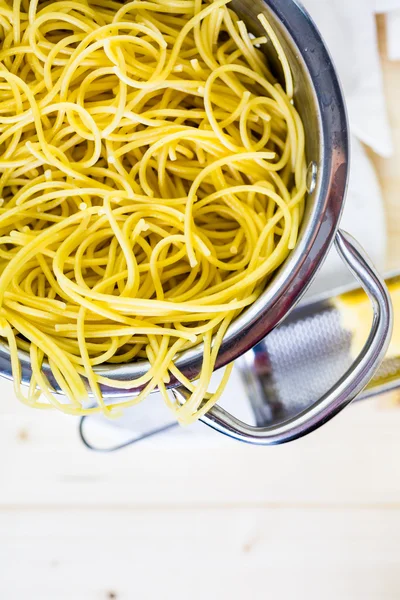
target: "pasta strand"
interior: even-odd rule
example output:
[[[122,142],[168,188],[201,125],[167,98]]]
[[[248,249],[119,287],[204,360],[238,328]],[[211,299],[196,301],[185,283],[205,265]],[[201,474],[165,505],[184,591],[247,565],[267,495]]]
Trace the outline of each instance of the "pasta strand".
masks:
[[[2,0],[0,25],[4,34],[0,42],[0,333],[9,349],[16,396],[31,407],[53,408],[75,415],[102,412],[113,417],[158,389],[180,423],[187,424],[199,418],[220,398],[232,368],[229,364],[215,393],[208,390],[222,341],[232,321],[261,295],[270,278],[297,244],[306,196],[305,128],[293,102],[294,84],[289,63],[275,30],[264,14],[258,16],[266,35],[254,38],[226,0],[57,0]],[[198,381],[189,381],[175,364],[180,353],[202,343],[203,359]],[[147,372],[135,379],[112,378],[106,367],[147,360]],[[262,48],[268,41],[275,49],[283,71],[282,86],[276,81]],[[27,352],[32,366],[30,386],[22,390],[19,352]],[[168,384],[178,381],[191,393],[182,405],[169,396]],[[131,398],[105,401],[103,393],[110,390],[133,390]],[[49,364],[53,377],[44,375],[43,364]]]

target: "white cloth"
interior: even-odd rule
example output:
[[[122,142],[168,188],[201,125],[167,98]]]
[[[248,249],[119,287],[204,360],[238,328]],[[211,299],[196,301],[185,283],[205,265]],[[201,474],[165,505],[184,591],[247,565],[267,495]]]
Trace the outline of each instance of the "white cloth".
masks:
[[[353,136],[352,143],[350,177],[345,207],[341,222],[341,228],[351,233],[360,244],[366,249],[377,268],[383,270],[385,265],[386,245],[386,223],[383,203],[378,180],[373,167],[362,145],[358,139]],[[312,296],[347,284],[352,281],[352,276],[341,260],[334,248],[332,248],[307,295]]]
[[[383,201],[374,169],[360,141],[369,146],[377,153],[384,157],[390,156],[393,150],[391,133],[386,107],[377,39],[375,13],[390,11],[387,18],[392,24],[392,31],[388,28],[388,46],[394,56],[396,47],[400,53],[400,30],[396,32],[394,20],[394,9],[400,9],[400,0],[302,0],[317,24],[329,48],[342,83],[348,110],[352,146],[350,180],[341,226],[352,234],[368,252],[372,260],[380,270],[385,268],[386,232]],[[336,253],[333,249],[329,255],[309,293],[317,293],[351,281],[351,276],[342,264]]]
[[[388,36],[387,43],[388,57],[392,60],[400,60],[400,9],[398,10],[390,11],[387,16],[387,32]]]
[[[387,46],[388,58],[391,60],[400,60],[400,0],[375,0],[375,9],[377,13],[387,13],[386,19],[387,23]]]
[[[328,46],[339,74],[345,94],[348,109],[351,132],[359,139],[383,156],[389,156],[393,151],[382,82],[382,75],[378,51],[375,18],[374,13],[376,1],[370,0],[303,0],[304,4],[317,24]],[[400,8],[400,0],[396,1]]]
[[[400,4],[399,0],[375,0],[374,3],[374,8],[376,13],[387,13],[391,11],[399,8]]]

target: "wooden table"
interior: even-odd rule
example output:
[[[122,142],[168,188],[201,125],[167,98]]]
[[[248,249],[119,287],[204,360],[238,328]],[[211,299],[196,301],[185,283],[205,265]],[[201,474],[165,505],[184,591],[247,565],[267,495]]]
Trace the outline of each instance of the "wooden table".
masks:
[[[268,598],[303,600],[399,600],[400,592],[400,408],[395,408],[392,401],[380,399],[355,405],[313,435],[283,447],[259,449],[228,442],[222,447],[159,450],[145,445],[114,455],[97,455],[87,451],[79,444],[75,423],[59,414],[38,414],[15,403],[10,387],[0,402],[0,594],[1,600],[141,600],[163,598],[210,600]],[[400,114],[397,107],[400,90],[400,65],[383,62],[398,153],[391,161],[376,160],[385,194],[390,235],[391,266],[400,265]]]

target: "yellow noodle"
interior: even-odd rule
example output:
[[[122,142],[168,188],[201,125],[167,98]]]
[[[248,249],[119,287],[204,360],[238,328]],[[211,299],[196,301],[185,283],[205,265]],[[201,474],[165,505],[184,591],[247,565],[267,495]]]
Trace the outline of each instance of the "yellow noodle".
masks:
[[[304,210],[306,180],[304,127],[292,100],[294,86],[289,64],[275,31],[264,15],[259,17],[267,35],[253,39],[227,0],[84,0],[32,1],[5,0],[0,8],[0,26],[5,36],[0,42],[0,333],[9,348],[16,397],[32,407],[57,409],[75,415],[102,412],[113,417],[158,389],[180,423],[191,423],[206,412],[220,398],[233,365],[228,366],[215,393],[207,391],[223,339],[232,320],[259,297],[274,270],[279,267],[296,244]],[[198,381],[189,381],[175,364],[180,352],[202,343],[203,361]],[[140,377],[115,380],[103,367],[147,360],[147,369]],[[283,68],[284,88],[272,76],[267,59],[259,46],[271,40]],[[23,391],[19,352],[28,352],[32,367],[30,385]],[[167,389],[172,380],[180,382],[191,393],[183,405],[172,398]],[[137,390],[130,398],[105,403],[103,389]],[[46,362],[53,373],[51,382],[42,369]],[[56,394],[51,383],[55,381],[63,396]]]

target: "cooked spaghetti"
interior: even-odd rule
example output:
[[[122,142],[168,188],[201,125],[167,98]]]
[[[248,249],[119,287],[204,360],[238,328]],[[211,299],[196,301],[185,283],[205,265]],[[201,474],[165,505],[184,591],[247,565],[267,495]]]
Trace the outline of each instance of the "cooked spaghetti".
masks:
[[[215,394],[207,389],[223,337],[233,319],[260,296],[269,278],[296,245],[306,192],[303,124],[293,104],[293,83],[288,61],[266,17],[258,16],[266,34],[255,38],[229,6],[229,0],[136,0],[124,3],[113,0],[64,0],[39,2],[35,0],[0,1],[0,332],[9,347],[16,395],[28,405],[41,408],[54,407],[73,415],[99,411],[114,415],[121,407],[133,405],[158,388],[179,421],[186,424],[200,417],[219,399],[231,369],[229,365]],[[197,382],[188,381],[175,364],[181,351],[203,343],[203,365]],[[96,367],[148,360],[147,373],[136,380],[114,380]],[[142,390],[128,400],[106,403],[101,392],[108,387]],[[180,405],[166,393],[171,378],[182,383],[191,393],[189,401]],[[282,87],[272,75],[265,53],[271,43],[281,63],[284,80]],[[30,388],[22,388],[19,351],[28,352],[32,369]],[[56,394],[42,367],[47,360],[62,396]],[[95,406],[88,404],[88,393],[93,395]]]

